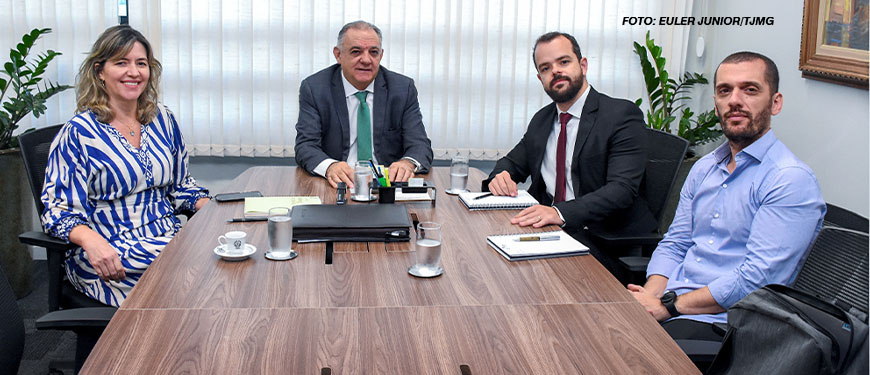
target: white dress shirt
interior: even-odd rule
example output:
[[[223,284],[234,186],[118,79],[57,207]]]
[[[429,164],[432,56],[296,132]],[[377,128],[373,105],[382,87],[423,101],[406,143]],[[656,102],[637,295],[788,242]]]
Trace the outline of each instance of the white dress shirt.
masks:
[[[565,200],[567,201],[575,199],[571,174],[572,162],[575,144],[577,137],[581,113],[589,92],[588,85],[586,90],[580,97],[566,112],[573,116],[566,125],[566,154],[565,167],[566,185]],[[561,128],[559,116],[562,112],[556,107],[556,117],[551,131],[548,138],[544,157],[541,166],[541,174],[546,186],[546,190],[549,195],[555,197],[556,167],[557,141]]]

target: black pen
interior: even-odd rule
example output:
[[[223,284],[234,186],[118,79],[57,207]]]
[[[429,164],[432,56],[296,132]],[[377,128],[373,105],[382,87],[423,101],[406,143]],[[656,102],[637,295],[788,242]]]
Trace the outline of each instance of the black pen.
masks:
[[[383,176],[379,173],[372,160],[371,159],[367,161],[369,162],[369,163],[373,172],[377,178],[382,178]]]
[[[230,223],[235,222],[246,222],[263,221],[267,221],[269,217],[252,217],[248,218],[234,218],[226,220],[226,222]]]
[[[471,200],[477,200],[488,197],[494,195],[490,192],[476,197]]]

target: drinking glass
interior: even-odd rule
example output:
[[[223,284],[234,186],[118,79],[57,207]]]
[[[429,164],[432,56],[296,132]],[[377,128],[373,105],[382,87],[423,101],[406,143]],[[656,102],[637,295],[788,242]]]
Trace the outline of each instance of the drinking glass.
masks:
[[[416,264],[408,270],[412,275],[420,277],[433,277],[443,274],[443,269],[440,265],[440,260],[442,252],[442,231],[441,224],[433,222],[420,222],[417,227],[416,246]]]
[[[368,162],[357,162],[354,171],[354,195],[352,199],[360,201],[371,201],[371,191],[372,171]]]
[[[465,156],[457,155],[451,160],[450,179],[450,188],[446,192],[453,194],[458,194],[466,191],[469,169],[469,159]]]
[[[268,217],[268,235],[270,251],[267,255],[268,259],[279,260],[285,260],[294,258],[299,254],[292,249],[292,226],[291,209],[286,207],[274,207],[269,210]]]

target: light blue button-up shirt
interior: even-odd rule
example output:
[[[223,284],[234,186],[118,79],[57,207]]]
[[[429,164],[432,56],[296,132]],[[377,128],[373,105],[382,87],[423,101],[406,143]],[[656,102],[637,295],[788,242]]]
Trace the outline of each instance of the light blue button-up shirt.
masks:
[[[767,284],[792,284],[813,240],[821,228],[826,208],[814,173],[778,140],[772,130],[736,155],[736,167],[733,173],[729,173],[730,148],[727,142],[699,160],[692,168],[681,191],[679,205],[673,222],[652,256],[646,276],[661,275],[668,278],[667,289],[675,291],[679,295],[707,286],[716,302],[726,309],[753,291]],[[685,315],[679,317],[712,323],[726,321],[726,313],[715,314]]]

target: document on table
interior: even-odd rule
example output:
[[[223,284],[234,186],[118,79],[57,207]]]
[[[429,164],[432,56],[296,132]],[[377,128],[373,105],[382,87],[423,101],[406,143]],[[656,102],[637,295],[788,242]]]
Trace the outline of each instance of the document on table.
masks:
[[[245,218],[260,217],[267,217],[269,209],[276,207],[287,207],[292,209],[293,206],[311,204],[322,204],[321,199],[316,196],[275,196],[271,197],[249,197],[245,198],[244,211]]]

